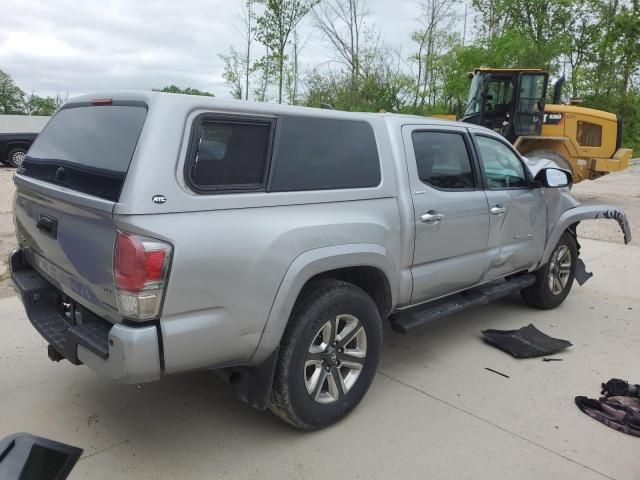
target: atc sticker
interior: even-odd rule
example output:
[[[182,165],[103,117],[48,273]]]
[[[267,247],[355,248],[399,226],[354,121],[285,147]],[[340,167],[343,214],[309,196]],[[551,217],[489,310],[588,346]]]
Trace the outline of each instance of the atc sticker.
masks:
[[[166,199],[167,200],[165,195],[154,195],[152,198],[152,202],[156,204],[162,204],[166,203]]]

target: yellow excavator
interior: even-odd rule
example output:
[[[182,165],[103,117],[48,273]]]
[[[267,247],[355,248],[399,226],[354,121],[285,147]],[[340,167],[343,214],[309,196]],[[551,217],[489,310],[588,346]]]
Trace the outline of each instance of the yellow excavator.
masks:
[[[622,118],[617,114],[578,106],[575,101],[567,105],[561,104],[560,100],[564,77],[560,78],[554,85],[553,100],[551,104],[546,104],[549,76],[546,71],[539,69],[478,68],[471,75],[471,84],[468,103],[460,121],[481,125],[501,133],[524,155],[531,159],[542,158],[552,160],[559,166],[573,172],[574,184],[585,179],[594,179],[611,172],[627,168],[633,152],[630,148],[621,148],[622,132]]]

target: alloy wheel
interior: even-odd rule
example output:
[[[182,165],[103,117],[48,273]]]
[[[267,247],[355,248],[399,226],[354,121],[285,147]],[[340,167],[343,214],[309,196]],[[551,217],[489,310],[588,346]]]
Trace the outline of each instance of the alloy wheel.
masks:
[[[553,295],[560,295],[566,287],[570,277],[572,262],[571,253],[569,249],[566,245],[560,245],[553,254],[550,263],[548,276],[549,288]]]
[[[308,394],[317,402],[325,404],[334,402],[346,395],[354,386],[364,366],[367,352],[367,337],[365,329],[359,320],[354,315],[341,314],[328,321],[319,329],[307,351],[304,367],[304,380]]]
[[[18,151],[18,152],[13,153],[12,157],[12,161],[15,165],[19,167],[23,162],[25,158],[25,152]]]

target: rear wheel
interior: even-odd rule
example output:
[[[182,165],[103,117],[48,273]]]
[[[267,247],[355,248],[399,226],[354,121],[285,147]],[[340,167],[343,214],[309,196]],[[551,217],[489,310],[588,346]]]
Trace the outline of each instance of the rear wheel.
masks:
[[[332,279],[324,279],[315,283],[309,293],[296,306],[282,340],[273,384],[270,408],[277,415],[295,427],[305,430],[316,430],[333,424],[351,412],[365,395],[375,375],[379,361],[382,339],[382,327],[379,312],[371,297],[355,285]]]
[[[7,156],[6,163],[11,166],[16,168],[20,166],[24,160],[27,151],[28,150],[22,147],[18,147],[10,150],[9,151]]]
[[[561,237],[546,264],[536,272],[536,282],[531,286],[521,291],[521,295],[527,304],[540,309],[549,309],[554,308],[561,304],[570,292],[573,283],[577,259],[577,248],[576,241],[572,234],[565,232]]]

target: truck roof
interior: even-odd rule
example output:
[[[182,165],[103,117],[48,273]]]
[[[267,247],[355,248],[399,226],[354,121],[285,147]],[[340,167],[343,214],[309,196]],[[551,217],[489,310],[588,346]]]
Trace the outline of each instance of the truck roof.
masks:
[[[386,118],[392,121],[404,123],[408,120],[413,119],[422,123],[468,127],[470,125],[459,122],[424,116],[388,113],[360,112],[353,112],[311,107],[296,106],[281,104],[230,99],[220,99],[215,97],[199,96],[150,91],[104,91],[72,98],[65,104],[89,103],[96,100],[112,99],[116,101],[142,101],[148,104],[150,108],[161,103],[166,106],[174,105],[188,110],[203,109],[262,115],[304,115],[327,118],[360,120],[369,120],[373,118]]]

